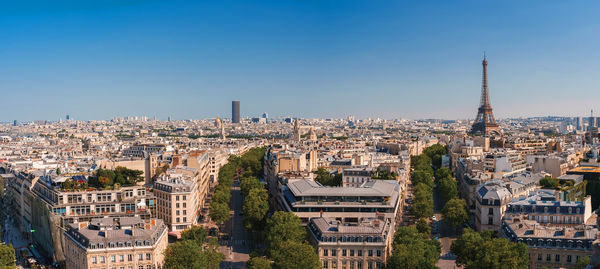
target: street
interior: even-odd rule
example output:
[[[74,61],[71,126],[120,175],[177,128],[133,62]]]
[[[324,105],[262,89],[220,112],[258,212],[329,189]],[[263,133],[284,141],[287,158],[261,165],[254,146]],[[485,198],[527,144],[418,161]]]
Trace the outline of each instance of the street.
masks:
[[[18,228],[10,217],[6,216],[4,222],[2,226],[2,241],[8,244],[12,244],[15,249],[16,256],[18,268],[23,268],[24,260],[22,256],[21,258],[20,252],[22,249],[26,249],[29,243],[27,240],[23,239],[20,232]]]
[[[456,257],[450,251],[451,244],[457,238],[455,230],[451,227],[447,225],[443,219],[442,210],[444,206],[443,199],[438,193],[438,189],[436,187],[433,192],[434,202],[434,215],[436,218],[434,225],[434,228],[437,224],[439,234],[438,239],[442,245],[441,256],[439,260],[436,265],[442,269],[447,268],[462,268],[455,265]]]
[[[226,223],[226,227],[224,231],[228,231],[229,235],[229,239],[226,246],[221,246],[219,249],[225,254],[226,258],[221,264],[221,269],[236,268],[246,268],[246,262],[249,260],[250,248],[252,241],[247,232],[243,226],[243,219],[242,212],[243,198],[240,187],[240,182],[236,179],[231,189],[231,200],[232,216],[230,220]]]

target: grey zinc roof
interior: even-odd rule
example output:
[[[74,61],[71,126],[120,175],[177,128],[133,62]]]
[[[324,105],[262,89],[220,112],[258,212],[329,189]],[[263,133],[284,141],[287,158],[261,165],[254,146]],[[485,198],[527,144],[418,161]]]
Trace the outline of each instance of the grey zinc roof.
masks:
[[[491,199],[500,200],[510,196],[511,195],[507,188],[506,188],[495,182],[487,184],[486,184],[480,187],[478,191],[479,194],[482,199]]]
[[[295,196],[359,196],[363,197],[372,196],[383,197],[392,195],[394,191],[398,186],[397,182],[393,180],[376,180],[368,182],[359,187],[329,187],[323,186],[316,182],[308,180],[299,180],[288,183],[289,188]]]

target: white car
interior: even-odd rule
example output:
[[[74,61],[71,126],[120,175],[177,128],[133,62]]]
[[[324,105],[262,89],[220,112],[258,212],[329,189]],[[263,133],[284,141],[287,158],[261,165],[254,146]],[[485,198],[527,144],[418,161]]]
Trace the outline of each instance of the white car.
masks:
[[[433,216],[432,217],[433,222],[434,221],[438,220],[437,219],[435,215]]]

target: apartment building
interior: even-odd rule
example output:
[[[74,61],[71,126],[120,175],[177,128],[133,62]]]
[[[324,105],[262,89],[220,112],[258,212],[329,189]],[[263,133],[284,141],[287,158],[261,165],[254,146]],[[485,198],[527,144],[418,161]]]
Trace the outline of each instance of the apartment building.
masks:
[[[364,168],[350,168],[342,170],[342,187],[358,187],[364,183],[371,180],[373,172],[373,168],[362,167]]]
[[[169,231],[179,231],[187,229],[196,224],[198,220],[199,198],[199,192],[197,183],[192,180],[186,180],[181,176],[172,175],[162,178],[154,183],[154,194],[156,198],[156,217],[162,219],[169,228]]]
[[[524,173],[526,174],[515,175],[501,180],[496,180],[490,181],[480,186],[477,190],[477,196],[475,200],[475,226],[478,231],[489,230],[497,230],[500,228],[504,214],[509,203],[514,199],[526,196],[538,186],[539,180],[545,175],[539,174]]]
[[[358,223],[365,218],[376,218],[381,215],[391,219],[396,217],[401,198],[399,185],[397,181],[393,180],[375,180],[367,182],[359,187],[329,187],[323,186],[316,182],[308,180],[298,180],[289,183],[283,189],[282,196],[284,210],[294,212],[301,220],[303,224],[307,224],[311,218],[318,217],[330,217],[345,223]]]
[[[387,260],[391,253],[395,227],[393,219],[385,218],[381,216],[378,218],[365,218],[360,223],[347,224],[333,218],[324,218],[322,217],[312,218],[307,226],[309,231],[310,241],[316,249],[324,269],[335,269],[339,268],[354,269],[377,269],[384,268]]]
[[[167,228],[161,220],[156,219],[144,220],[138,217],[125,217],[111,218],[107,217],[93,219],[88,222],[72,223],[65,232],[65,245],[66,267],[70,269],[97,269],[108,268],[131,269],[158,269],[162,267],[164,259],[164,251],[168,245]]]

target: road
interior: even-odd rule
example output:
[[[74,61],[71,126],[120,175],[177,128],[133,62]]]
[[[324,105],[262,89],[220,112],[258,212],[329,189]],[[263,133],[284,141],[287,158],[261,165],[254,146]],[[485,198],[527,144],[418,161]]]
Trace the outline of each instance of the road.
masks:
[[[26,248],[29,244],[28,240],[24,239],[19,231],[18,227],[14,223],[14,222],[11,218],[7,216],[2,226],[2,241],[8,244],[12,244],[15,249],[15,252],[17,260],[18,268],[23,268],[19,265],[24,265],[24,261],[20,254],[20,250]]]
[[[438,193],[437,188],[433,192],[434,200],[434,215],[436,218],[436,224],[433,224],[438,226],[439,236],[438,240],[439,240],[442,246],[441,256],[440,259],[436,265],[442,269],[449,268],[462,268],[455,265],[456,257],[450,252],[450,248],[453,241],[456,240],[456,231],[451,227],[446,224],[441,213],[444,203],[442,197]]]
[[[230,206],[232,209],[232,216],[226,226],[226,231],[228,231],[230,236],[226,247],[221,247],[220,250],[226,255],[226,260],[220,264],[222,269],[231,268],[246,268],[246,263],[249,259],[250,250],[250,246],[252,242],[251,238],[243,226],[242,206],[243,202],[243,198],[240,187],[240,182],[236,180],[231,189],[231,202]]]

